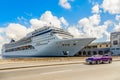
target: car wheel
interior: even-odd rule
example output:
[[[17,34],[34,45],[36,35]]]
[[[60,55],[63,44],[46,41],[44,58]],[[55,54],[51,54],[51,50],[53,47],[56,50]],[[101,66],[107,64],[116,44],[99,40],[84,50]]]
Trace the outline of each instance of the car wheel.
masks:
[[[112,62],[111,58],[108,63],[112,63]]]
[[[101,60],[99,60],[99,63],[102,64],[104,62]]]
[[[102,61],[102,64],[104,64],[104,61]]]
[[[99,64],[99,61],[96,61],[96,64]]]
[[[89,64],[92,64],[92,62],[89,62]]]

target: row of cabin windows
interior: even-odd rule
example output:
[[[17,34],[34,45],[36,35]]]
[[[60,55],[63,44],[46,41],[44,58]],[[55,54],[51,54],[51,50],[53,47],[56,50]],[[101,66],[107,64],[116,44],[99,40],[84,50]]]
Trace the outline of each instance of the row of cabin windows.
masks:
[[[70,46],[70,44],[62,44],[62,46]],[[73,43],[73,46],[77,45],[75,44],[77,43]]]
[[[106,44],[106,47],[108,47],[110,46]],[[102,45],[98,46],[101,47],[102,47]]]
[[[62,46],[70,46],[70,44],[62,44]]]
[[[101,50],[99,51],[81,51],[75,55],[78,56],[76,55],[80,56],[89,56],[99,54],[101,55],[106,54],[110,52],[110,50]]]
[[[31,45],[27,45],[29,46],[24,46],[11,49],[5,50],[5,52],[8,52],[17,51],[26,50],[33,49],[35,48]]]

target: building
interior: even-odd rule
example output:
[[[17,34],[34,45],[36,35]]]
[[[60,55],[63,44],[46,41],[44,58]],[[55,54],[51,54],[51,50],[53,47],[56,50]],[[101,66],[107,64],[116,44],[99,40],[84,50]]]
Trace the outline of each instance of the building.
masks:
[[[108,53],[110,52],[110,42],[100,42],[98,43],[92,43],[87,46],[81,50],[81,51],[76,54],[76,56],[89,56],[98,54],[102,54],[100,55]]]
[[[112,55],[120,55],[120,32],[114,32],[112,33],[111,34],[111,38],[110,36],[111,42],[111,47],[110,51],[112,52]]]

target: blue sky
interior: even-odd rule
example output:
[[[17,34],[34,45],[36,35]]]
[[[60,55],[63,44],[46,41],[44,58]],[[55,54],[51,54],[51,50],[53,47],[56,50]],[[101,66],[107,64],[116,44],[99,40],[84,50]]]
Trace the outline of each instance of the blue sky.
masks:
[[[1,0],[0,3],[0,25],[3,26],[5,24],[12,22],[16,22],[20,23],[19,22],[17,19],[17,17],[21,17],[22,16],[28,20],[30,20],[32,18],[39,18],[41,14],[42,14],[46,11],[48,10],[52,12],[54,15],[59,17],[62,16],[70,23],[72,24],[76,24],[78,20],[82,18],[91,16],[92,15],[91,10],[93,6],[90,2],[89,0],[74,0],[74,2],[70,2],[72,7],[73,8],[69,9],[70,10],[62,8],[59,4],[58,6],[59,0],[51,0],[53,1],[49,0]],[[102,20],[111,19],[115,16],[112,16],[108,14],[104,14],[102,15],[101,13],[101,16],[105,16],[107,17],[102,17]],[[102,3],[102,0],[96,0],[97,3]]]
[[[15,21],[15,20],[18,16],[22,16],[28,19],[36,17],[38,17],[42,14],[47,10],[51,11],[53,14],[59,17],[59,16],[63,16],[67,19],[69,20],[71,17],[73,20],[73,17],[75,21],[70,20],[70,22],[74,23],[75,22],[81,18],[86,17],[92,15],[91,10],[91,8],[94,6],[88,1],[90,0],[76,0],[73,2],[71,2],[71,4],[72,8],[69,10],[67,10],[58,5],[58,2],[60,1],[56,0],[52,0],[52,2],[49,0],[35,0],[37,1],[33,0],[18,0],[20,1],[16,0],[4,0],[0,2],[0,11],[1,9],[0,18],[0,23],[11,22],[11,21]],[[103,1],[101,0],[101,2],[98,0],[99,2],[97,3],[101,3]]]
[[[38,22],[43,20],[44,21],[47,19],[40,19],[43,14],[47,15],[48,14],[52,16],[56,16],[58,18],[59,22],[62,16],[64,21],[65,20],[69,25],[67,25],[67,28],[70,33],[71,31],[73,35],[76,35],[88,37],[90,36],[97,37],[97,40],[95,41],[100,41],[100,42],[104,41],[109,40],[110,36],[110,32],[117,31],[120,29],[120,2],[119,0],[115,0],[113,4],[113,0],[1,0],[0,3],[0,36],[4,41],[5,37],[13,38],[12,37],[8,35],[8,33],[7,28],[8,28],[12,26],[10,24],[14,23],[15,24],[19,24],[25,27],[24,29],[32,28],[30,27],[32,26],[36,26],[32,24],[36,23],[34,22],[36,21],[32,19],[37,19],[38,21]],[[74,33],[73,29],[79,33],[73,34]],[[65,24],[64,22],[60,22],[61,23],[59,24]],[[100,33],[96,32],[100,29]],[[32,23],[29,21],[33,20],[33,22]],[[94,6],[96,6],[97,7],[93,9]],[[10,29],[12,33],[12,29],[10,28]],[[114,7],[109,7],[109,6],[113,6]],[[88,33],[87,31],[86,29],[88,29]],[[18,26],[14,27],[15,28]],[[117,10],[116,8],[117,6]],[[117,17],[117,21],[116,19]],[[89,26],[90,24],[90,28]],[[17,30],[16,28],[15,30]],[[47,12],[48,11],[50,12]],[[105,23],[107,24],[104,24]],[[3,29],[4,28],[6,29]],[[90,33],[91,32],[93,33]]]
[[[32,18],[39,18],[41,14],[42,14],[46,11],[48,10],[52,12],[53,14],[54,15],[59,17],[62,16],[70,23],[72,24],[76,24],[79,19],[85,17],[87,17],[93,14],[91,12],[92,4],[87,0],[75,0],[74,2],[70,2],[72,7],[72,8],[68,10],[63,8],[58,4],[59,0],[51,0],[53,1],[49,0],[3,0],[1,1],[0,2],[0,24],[1,26],[7,23],[14,22],[18,22],[17,19],[17,17],[21,17],[22,16],[28,20],[30,20]]]

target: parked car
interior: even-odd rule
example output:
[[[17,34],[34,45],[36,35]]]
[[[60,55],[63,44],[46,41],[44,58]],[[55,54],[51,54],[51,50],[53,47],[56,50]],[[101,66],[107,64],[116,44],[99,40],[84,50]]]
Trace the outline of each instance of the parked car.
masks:
[[[112,59],[111,55],[106,54],[104,55],[94,55],[90,57],[89,56],[86,60],[86,62],[90,64],[94,64],[107,63],[112,63]]]

